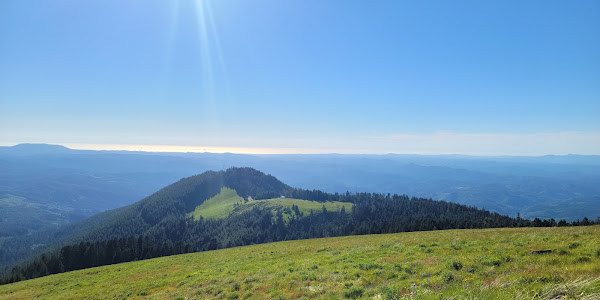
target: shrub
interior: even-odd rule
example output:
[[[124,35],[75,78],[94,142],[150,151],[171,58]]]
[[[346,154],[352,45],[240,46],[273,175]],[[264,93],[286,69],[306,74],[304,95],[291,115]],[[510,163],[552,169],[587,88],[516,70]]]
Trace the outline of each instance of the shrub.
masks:
[[[237,282],[235,282],[232,286],[233,291],[239,291],[240,287],[240,284]]]
[[[460,245],[454,242],[452,242],[451,247],[455,250],[461,250],[462,248]]]
[[[381,269],[382,269],[382,266],[376,263],[370,262],[368,263],[364,263],[366,264],[361,263],[358,265],[358,269],[363,270]]]
[[[382,286],[380,290],[381,297],[380,298],[388,300],[397,299],[399,299],[399,294],[400,288],[399,288],[396,286]]]
[[[482,262],[483,265],[492,266],[499,266],[503,263],[502,262],[500,259],[496,258],[490,258]]]
[[[586,256],[580,256],[582,257],[578,257],[576,260],[577,263],[583,263],[590,262],[591,260],[591,258]]]
[[[451,268],[455,270],[461,270],[463,266],[461,262],[459,261],[457,261],[453,260],[450,265],[451,265]]]
[[[546,283],[552,283],[556,284],[561,283],[565,280],[560,276],[556,275],[551,275],[549,276],[543,276],[538,279],[539,282]]]
[[[353,286],[345,291],[344,293],[344,297],[347,298],[354,299],[359,298],[363,296],[364,291],[363,287],[359,286]]]
[[[402,270],[402,265],[397,263],[394,263],[393,265],[395,269],[399,272],[403,271]]]
[[[446,272],[446,273],[442,275],[442,277],[444,281],[444,282],[449,283],[453,281],[454,281],[455,278],[453,273],[451,272]]]

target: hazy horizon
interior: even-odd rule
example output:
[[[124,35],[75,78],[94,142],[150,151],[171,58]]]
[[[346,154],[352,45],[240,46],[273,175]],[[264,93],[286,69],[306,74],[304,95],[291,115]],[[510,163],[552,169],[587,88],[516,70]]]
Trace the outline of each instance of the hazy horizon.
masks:
[[[426,2],[394,1],[375,3],[339,1],[253,1],[231,0],[209,1],[99,1],[21,1],[7,0],[0,4],[0,144],[35,142],[105,147],[146,148],[206,148],[215,151],[321,153],[395,153],[497,155],[600,154],[600,1],[558,1]]]
[[[586,156],[599,156],[595,154],[567,153],[555,154],[551,153],[543,154],[499,154],[465,153],[451,152],[445,153],[441,152],[437,153],[419,152],[360,152],[336,149],[308,148],[275,148],[229,147],[207,146],[173,145],[143,145],[121,144],[86,144],[64,143],[46,143],[25,142],[21,143],[0,143],[0,147],[10,147],[20,145],[51,145],[62,146],[74,150],[113,151],[123,151],[157,153],[209,153],[222,154],[226,153],[237,154],[255,154],[259,155],[296,154],[300,155],[305,154],[312,154],[372,155],[384,155],[388,154],[403,155],[429,155],[433,156],[440,155],[455,155],[489,157],[512,156],[534,157],[549,156],[581,155]]]

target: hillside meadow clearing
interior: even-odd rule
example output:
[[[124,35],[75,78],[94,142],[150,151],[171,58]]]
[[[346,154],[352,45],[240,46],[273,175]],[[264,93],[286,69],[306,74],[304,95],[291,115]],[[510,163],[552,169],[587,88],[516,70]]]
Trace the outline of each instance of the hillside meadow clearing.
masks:
[[[312,212],[317,213],[321,212],[323,207],[328,211],[339,211],[343,208],[347,213],[351,213],[354,204],[349,202],[330,201],[322,202],[291,198],[277,198],[261,200],[254,200],[246,201],[238,195],[236,191],[226,187],[222,187],[220,193],[205,201],[200,205],[196,207],[194,211],[188,214],[197,220],[201,217],[207,219],[222,219],[227,217],[233,213],[240,213],[255,208],[269,208],[275,211],[279,209],[283,209],[283,215],[286,220],[296,214],[292,209],[293,205],[297,206],[300,213],[306,216]]]
[[[432,231],[330,238],[281,242],[166,257],[81,270],[0,286],[0,299],[27,299],[40,297],[45,299],[118,298],[163,299],[196,299],[211,298],[234,299],[309,299],[313,298],[332,299],[350,298],[377,299],[600,299],[600,226],[583,227],[520,228]],[[545,254],[533,254],[539,250],[553,250]]]

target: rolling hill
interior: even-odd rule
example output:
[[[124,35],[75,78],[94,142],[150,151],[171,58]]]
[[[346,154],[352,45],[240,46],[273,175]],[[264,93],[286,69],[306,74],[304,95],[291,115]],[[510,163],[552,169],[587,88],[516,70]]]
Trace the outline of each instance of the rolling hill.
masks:
[[[482,228],[532,225],[531,221],[511,218],[472,207],[441,201],[397,195],[370,193],[358,193],[332,194],[319,191],[293,188],[271,176],[250,168],[231,168],[224,171],[210,171],[180,180],[131,205],[102,213],[48,234],[1,241],[0,256],[7,267],[17,258],[25,259],[3,279],[10,282],[73,270],[115,263],[183,253],[279,241],[349,235],[461,228]],[[208,215],[204,218],[192,218],[194,212]],[[535,226],[553,226],[550,222],[542,223]]]
[[[0,286],[0,299],[79,299],[83,298],[104,299],[124,298],[141,299],[314,299],[464,299],[599,299],[600,293],[600,226],[556,228],[519,228],[435,231],[343,237],[281,242],[172,256],[76,271]],[[538,253],[539,250],[552,250],[547,253]]]
[[[248,166],[271,174],[288,184],[298,188],[317,189],[330,193],[354,193],[371,192],[405,194],[417,197],[448,201],[478,207],[511,216],[519,214],[527,219],[540,218],[573,221],[584,217],[595,218],[600,215],[598,200],[600,196],[600,157],[571,155],[535,157],[481,157],[450,155],[429,156],[425,155],[252,155],[201,153],[159,153],[120,151],[93,151],[75,150],[56,145],[25,144],[0,148],[0,240],[52,230],[105,211],[129,205],[180,179],[211,170],[223,170],[235,166]]]
[[[205,201],[200,205],[196,207],[194,211],[187,215],[193,216],[196,221],[201,218],[210,219],[221,219],[226,218],[233,213],[238,214],[254,209],[252,208],[268,209],[275,211],[283,209],[283,213],[286,220],[295,217],[299,217],[313,213],[318,213],[323,211],[323,207],[327,211],[334,212],[338,212],[342,211],[350,213],[354,203],[334,201],[321,202],[290,198],[283,196],[276,198],[260,200],[255,200],[250,197],[245,199],[239,196],[235,191],[223,186],[219,194]]]

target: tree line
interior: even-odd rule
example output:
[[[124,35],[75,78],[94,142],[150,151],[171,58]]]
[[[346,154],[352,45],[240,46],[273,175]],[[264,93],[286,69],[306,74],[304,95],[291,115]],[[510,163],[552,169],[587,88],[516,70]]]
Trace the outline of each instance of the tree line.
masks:
[[[70,236],[63,244],[14,267],[0,279],[0,283],[9,283],[67,271],[176,254],[288,240],[354,235],[389,233],[430,230],[511,227],[536,227],[592,225],[600,222],[587,220],[573,222],[549,220],[514,218],[459,204],[422,198],[376,193],[326,193],[321,191],[290,188],[273,177],[252,169],[236,168],[220,172],[209,172],[182,180],[137,203],[82,222],[70,232]],[[303,214],[294,206],[290,209],[257,206],[222,219],[206,219],[194,220],[186,214],[207,199],[217,194],[223,185],[235,190],[243,197],[251,196],[256,199],[276,197],[280,195],[314,201],[337,201],[353,203],[351,211],[329,212],[324,205],[321,210]]]
[[[487,211],[447,202],[420,198],[411,198],[401,195],[388,195],[364,193],[350,196],[355,203],[350,214],[343,211],[330,213],[324,206],[321,211],[302,216],[297,207],[289,220],[284,220],[283,209],[278,209],[274,215],[271,208],[265,209],[256,207],[251,210],[219,220],[194,220],[188,217],[184,218],[168,217],[163,220],[144,235],[124,237],[100,241],[89,241],[63,247],[59,250],[44,254],[29,262],[13,268],[10,273],[3,277],[0,283],[9,283],[68,271],[177,254],[288,240],[354,235],[449,229],[467,229],[500,227],[567,226],[592,225],[597,223],[586,218],[581,221],[572,222],[534,219],[533,221],[519,218],[512,218]]]

